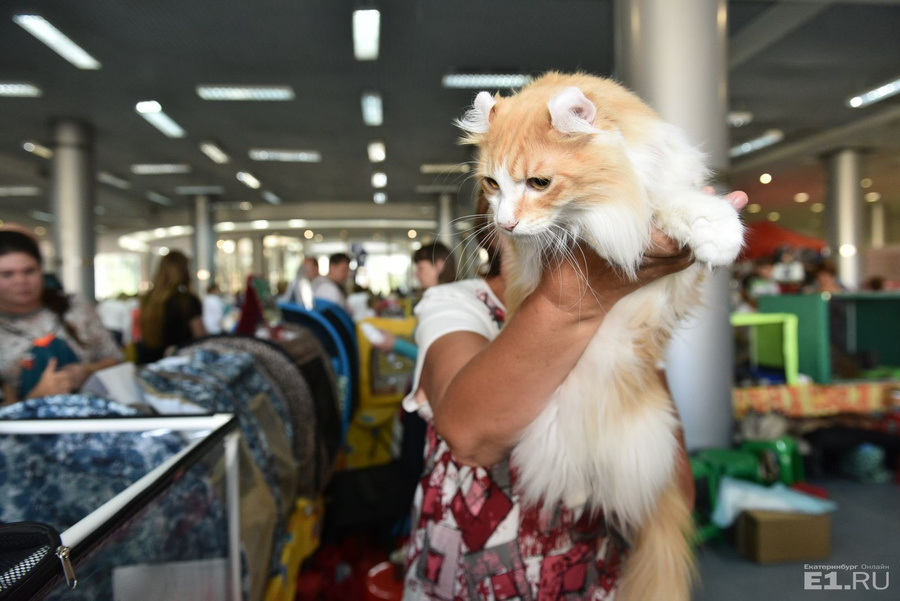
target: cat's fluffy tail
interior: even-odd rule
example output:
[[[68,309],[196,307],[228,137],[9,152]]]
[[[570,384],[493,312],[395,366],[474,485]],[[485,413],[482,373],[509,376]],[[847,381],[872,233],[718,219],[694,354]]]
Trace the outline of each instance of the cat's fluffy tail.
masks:
[[[690,540],[693,534],[693,525],[690,510],[674,475],[659,501],[656,510],[650,514],[638,533],[633,549],[627,560],[625,572],[616,601],[690,601],[690,587],[696,573]]]

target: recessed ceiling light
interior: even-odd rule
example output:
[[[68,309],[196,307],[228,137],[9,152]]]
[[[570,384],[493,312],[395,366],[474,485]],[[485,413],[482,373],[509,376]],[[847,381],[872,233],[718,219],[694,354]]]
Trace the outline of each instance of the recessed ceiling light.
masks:
[[[39,236],[43,236],[46,234],[46,230],[47,229],[42,226],[39,226],[35,227],[33,231],[34,231],[35,235]]]
[[[269,203],[277,205],[282,203],[281,198],[277,196],[277,195],[270,191],[263,191],[262,195],[265,200]]]
[[[36,186],[8,186],[4,187],[0,187],[0,196],[14,197],[35,196],[41,195],[41,189]]]
[[[146,194],[146,198],[152,202],[165,206],[171,206],[172,204],[171,199],[163,195],[153,191],[148,191]]]
[[[870,178],[863,178],[860,182],[860,186],[863,188],[870,188],[873,184],[873,180]]]
[[[180,174],[189,173],[191,169],[190,165],[182,163],[177,164],[135,164],[131,166],[132,173],[140,175],[175,174]]]
[[[236,174],[236,178],[247,186],[253,189],[258,189],[261,185],[260,181],[251,174],[247,172],[239,172]]]
[[[316,234],[314,238],[315,241],[317,242],[321,242],[324,240],[324,236],[321,234]]]
[[[848,99],[847,103],[850,107],[857,108],[865,107],[900,93],[900,79],[896,79]]]
[[[188,185],[176,187],[176,194],[186,196],[207,196],[220,195],[224,193],[224,187],[215,185]]]
[[[368,144],[368,155],[370,162],[376,163],[385,161],[386,156],[386,149],[384,143],[380,141],[375,141]]]
[[[783,131],[777,129],[767,130],[764,135],[745,142],[731,148],[729,152],[730,157],[735,158],[769,146],[781,141],[784,137]]]
[[[375,192],[373,196],[373,201],[377,204],[385,204],[387,200],[387,195],[383,192]]]
[[[139,114],[152,125],[168,137],[173,138],[181,138],[185,136],[185,132],[178,124],[162,111],[161,105],[157,102],[152,100],[139,102],[135,105],[135,110]]]
[[[41,89],[36,86],[27,83],[7,82],[0,82],[0,97],[40,97],[42,93]]]
[[[78,68],[92,70],[101,68],[101,64],[93,57],[45,19],[37,15],[25,14],[20,14],[13,17],[14,21],[57,53]]]
[[[747,125],[753,121],[753,114],[748,111],[730,111],[727,116],[727,122],[730,127],[738,128]]]
[[[204,100],[223,101],[289,101],[295,99],[295,93],[291,86],[284,85],[270,86],[253,85],[245,86],[210,85],[199,85],[196,89],[198,95]]]
[[[770,212],[767,216],[767,219],[770,221],[775,222],[779,220],[781,216],[780,213],[776,212],[772,211],[774,212]]]
[[[420,165],[420,173],[425,174],[439,174],[462,173],[469,173],[471,169],[470,165],[466,163],[449,163],[447,164],[424,164]]]
[[[528,83],[532,80],[531,75],[510,73],[482,74],[469,74],[462,73],[458,74],[447,74],[442,77],[442,87],[454,89],[505,89],[520,88]]]
[[[867,192],[864,197],[867,202],[872,203],[879,201],[881,198],[881,194],[877,192]]]
[[[376,172],[372,174],[371,183],[374,188],[382,188],[386,187],[387,183],[387,175],[383,172]]]
[[[200,144],[201,151],[213,161],[218,164],[224,164],[229,162],[230,158],[219,146],[212,142],[207,141]]]
[[[131,188],[131,183],[108,172],[101,171],[97,173],[97,181],[121,189],[126,190]]]
[[[369,126],[380,126],[383,122],[383,112],[382,99],[380,93],[376,92],[364,92],[361,97],[362,114],[364,123]]]
[[[357,60],[377,60],[379,52],[380,22],[380,12],[375,9],[362,9],[353,11],[352,23],[353,33],[354,55]]]
[[[240,210],[247,211],[251,210],[253,208],[253,204],[252,203],[247,201],[244,201],[239,203],[238,207]]]
[[[302,162],[316,163],[321,161],[321,152],[314,150],[271,149],[251,149],[248,154],[252,160],[261,161]]]
[[[825,208],[823,203],[814,203],[810,205],[810,210],[815,213],[819,213],[823,212]]]
[[[752,203],[747,206],[747,211],[752,214],[759,213],[762,209],[761,205],[756,203]]]
[[[417,234],[417,231],[413,229],[410,229],[408,232],[408,236],[411,240],[412,239],[416,238]]]
[[[771,182],[772,178],[771,174],[768,173],[764,173],[760,175],[759,180],[762,184],[767,184]]]
[[[794,200],[798,203],[803,203],[808,201],[810,197],[808,193],[803,192],[799,192],[801,193],[797,193],[794,197]]]
[[[851,257],[857,255],[857,247],[852,244],[844,244],[839,247],[839,254],[844,257]]]
[[[49,148],[38,143],[33,141],[26,141],[23,145],[23,149],[29,152],[37,155],[43,158],[48,159],[53,156],[53,151]]]

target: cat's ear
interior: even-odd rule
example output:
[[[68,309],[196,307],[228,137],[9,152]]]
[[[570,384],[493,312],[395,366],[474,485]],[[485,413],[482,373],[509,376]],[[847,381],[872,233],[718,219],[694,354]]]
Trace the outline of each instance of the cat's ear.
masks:
[[[480,135],[488,132],[493,114],[493,110],[497,100],[488,92],[482,91],[476,97],[471,108],[466,113],[462,118],[455,121],[456,125],[464,131],[468,135],[464,138],[464,142],[473,143],[477,143],[478,139]]]
[[[595,105],[589,100],[578,87],[568,87],[552,98],[547,105],[550,112],[552,125],[557,131],[566,134],[577,134],[581,133],[592,134],[599,133],[597,129],[592,125],[597,112]]]

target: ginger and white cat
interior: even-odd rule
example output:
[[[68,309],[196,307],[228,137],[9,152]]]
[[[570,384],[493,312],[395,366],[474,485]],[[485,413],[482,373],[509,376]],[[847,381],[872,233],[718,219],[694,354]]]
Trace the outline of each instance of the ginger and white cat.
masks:
[[[588,510],[600,510],[634,545],[616,601],[688,601],[692,568],[690,511],[676,480],[679,426],[671,399],[657,375],[657,367],[675,324],[699,304],[698,289],[706,268],[732,263],[742,247],[743,227],[731,203],[700,190],[708,176],[703,156],[677,128],[665,123],[635,95],[611,81],[583,74],[548,73],[509,98],[479,93],[473,106],[457,124],[465,131],[464,142],[479,146],[478,170],[498,230],[510,237],[506,300],[511,312],[536,287],[549,258],[572,248],[573,240],[583,241],[627,277],[634,277],[650,244],[652,225],[691,249],[699,262],[681,272],[659,279],[614,304],[581,358],[536,420],[524,431],[512,454],[520,473],[520,493],[526,503],[585,505]]]

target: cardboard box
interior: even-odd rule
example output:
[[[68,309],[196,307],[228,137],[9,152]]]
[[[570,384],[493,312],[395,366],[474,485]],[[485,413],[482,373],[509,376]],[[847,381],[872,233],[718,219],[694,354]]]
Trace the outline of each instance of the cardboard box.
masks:
[[[736,530],[736,543],[739,553],[750,560],[763,564],[781,562],[799,561],[828,558],[830,551],[831,514],[813,515],[752,510],[743,512],[738,520]]]

